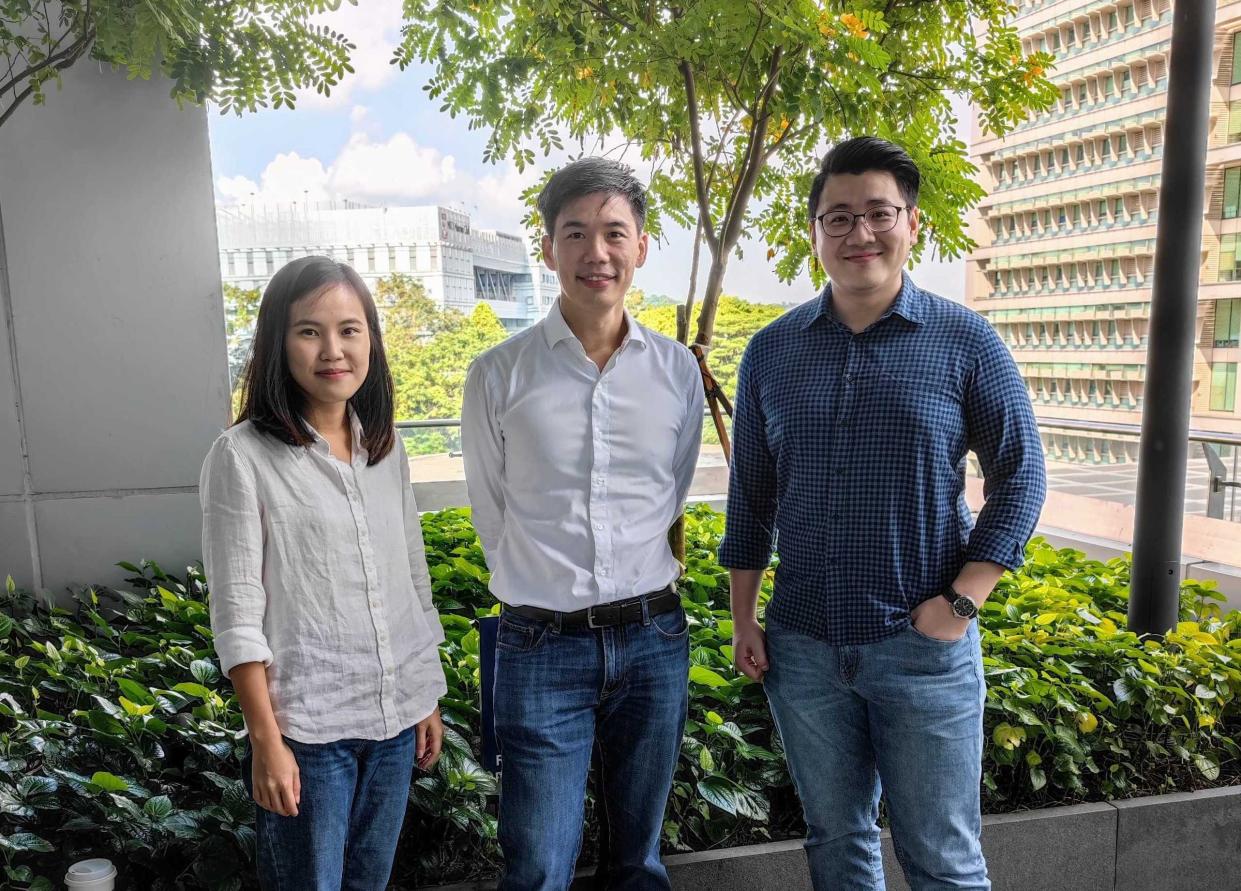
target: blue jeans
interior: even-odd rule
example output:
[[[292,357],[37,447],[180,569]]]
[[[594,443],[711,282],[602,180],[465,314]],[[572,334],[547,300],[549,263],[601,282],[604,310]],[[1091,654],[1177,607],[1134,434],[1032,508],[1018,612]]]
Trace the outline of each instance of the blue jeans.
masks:
[[[388,883],[406,807],[414,762],[416,732],[412,727],[385,741],[350,739],[324,744],[306,744],[285,738],[298,763],[301,786],[301,798],[297,817],[285,817],[257,807],[257,855],[260,884],[264,891],[384,891]],[[253,795],[251,755],[248,751],[242,768],[247,790]]]
[[[806,850],[815,891],[882,891],[885,887],[877,822],[881,785],[887,800],[895,851],[912,891],[939,889],[989,891],[990,885],[980,843],[980,794],[984,685],[978,629],[972,622],[964,638],[955,642],[938,641],[910,628],[877,643],[859,646],[834,646],[769,622],[766,629],[770,668],[764,684],[804,812],[808,830]]]
[[[687,713],[688,627],[683,610],[679,609],[617,627],[571,632],[505,611],[498,626],[494,699],[495,728],[502,760],[499,836],[505,862],[500,891],[561,891],[570,885],[582,839],[586,782],[596,739],[600,751],[599,802],[610,831],[603,843],[609,858],[599,867],[612,889],[669,889],[668,877],[659,857],[659,838]]]

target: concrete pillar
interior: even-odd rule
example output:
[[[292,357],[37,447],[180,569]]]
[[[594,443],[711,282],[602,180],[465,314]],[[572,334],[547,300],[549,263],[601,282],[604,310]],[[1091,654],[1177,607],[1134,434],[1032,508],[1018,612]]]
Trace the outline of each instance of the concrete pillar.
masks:
[[[51,89],[45,107],[24,106],[0,130],[0,478],[0,578],[9,573],[21,585],[63,596],[68,585],[118,583],[124,574],[113,563],[151,558],[176,575],[201,555],[197,479],[203,455],[228,418],[228,378],[206,112],[200,108],[177,109],[163,80],[133,81],[84,60],[65,74],[63,90]]]

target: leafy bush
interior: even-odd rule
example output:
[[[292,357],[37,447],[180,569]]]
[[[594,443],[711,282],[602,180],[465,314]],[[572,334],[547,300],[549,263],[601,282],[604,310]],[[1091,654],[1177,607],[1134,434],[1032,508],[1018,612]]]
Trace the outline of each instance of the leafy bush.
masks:
[[[239,709],[213,658],[202,574],[191,569],[183,582],[148,563],[130,566],[132,592],[84,590],[70,610],[48,608],[10,587],[0,620],[0,848],[8,887],[52,889],[73,859],[105,855],[119,864],[126,887],[234,889],[253,886],[253,809],[238,778],[244,742]],[[1006,576],[983,610],[983,651],[988,683],[983,809],[993,812],[1226,783],[1238,776],[1238,692],[1241,688],[1241,613],[1221,614],[1218,592],[1191,581],[1182,586],[1181,624],[1161,642],[1141,640],[1124,630],[1129,561],[1099,562],[1034,541],[1024,570]],[[733,672],[726,572],[713,560],[724,518],[702,506],[689,513],[687,572],[681,583],[691,628],[690,711],[663,834],[669,850],[702,849],[801,833],[799,810],[760,687]],[[448,729],[444,758],[432,774],[415,778],[394,880],[397,887],[485,875],[496,869],[495,781],[477,764],[479,639],[474,619],[498,610],[486,589],[488,575],[466,510],[450,510],[422,517],[436,599],[448,637],[441,651],[450,690],[441,705]]]

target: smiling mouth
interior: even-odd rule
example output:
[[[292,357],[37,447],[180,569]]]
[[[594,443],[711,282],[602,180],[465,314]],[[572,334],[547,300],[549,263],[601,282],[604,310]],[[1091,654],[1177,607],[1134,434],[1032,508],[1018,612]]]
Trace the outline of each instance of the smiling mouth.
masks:
[[[582,281],[589,283],[602,283],[614,280],[617,277],[610,275],[580,275],[576,277]]]
[[[344,369],[335,369],[333,370],[316,372],[317,376],[332,378],[344,377],[349,372]]]

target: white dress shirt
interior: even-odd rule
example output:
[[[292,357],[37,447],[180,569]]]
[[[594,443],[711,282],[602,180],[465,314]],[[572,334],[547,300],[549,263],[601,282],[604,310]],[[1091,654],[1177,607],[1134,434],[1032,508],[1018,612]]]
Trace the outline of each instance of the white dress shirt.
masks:
[[[206,456],[200,480],[204,558],[215,647],[225,674],[242,662],[264,662],[275,719],[282,733],[302,743],[322,743],[354,738],[378,740],[391,738],[429,715],[447,689],[436,645],[445,638],[432,599],[419,518],[409,478],[408,461],[399,435],[392,451],[374,466],[367,466],[360,425],[351,413],[354,453],[350,465],[332,456],[327,441],[318,434],[310,447],[291,446],[243,422],[223,432]]]
[[[462,445],[473,518],[491,572],[490,589],[506,605],[529,605],[566,612],[654,591],[677,579],[681,570],[667,542],[667,533],[683,506],[694,472],[701,438],[704,395],[697,363],[685,346],[640,326],[626,313],[628,333],[601,373],[565,321],[556,302],[545,319],[480,355],[469,368],[462,412]]]

